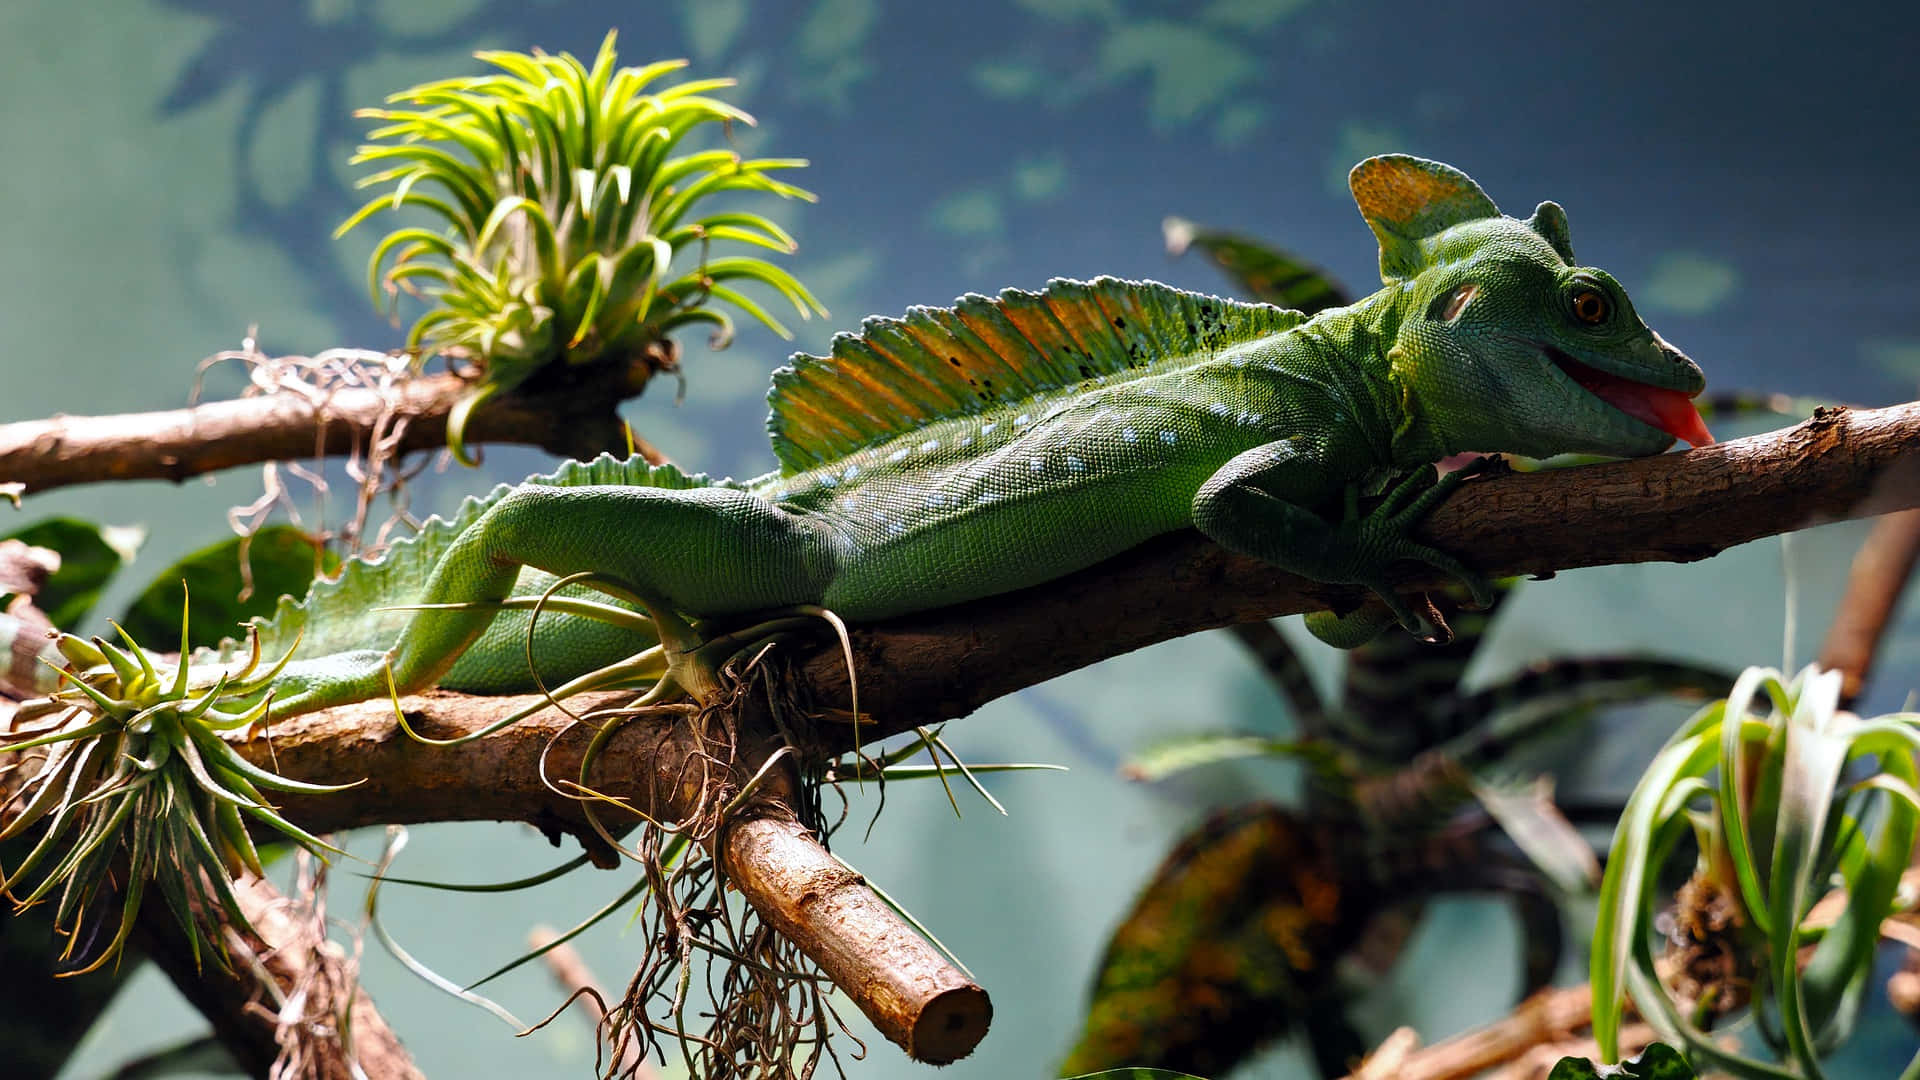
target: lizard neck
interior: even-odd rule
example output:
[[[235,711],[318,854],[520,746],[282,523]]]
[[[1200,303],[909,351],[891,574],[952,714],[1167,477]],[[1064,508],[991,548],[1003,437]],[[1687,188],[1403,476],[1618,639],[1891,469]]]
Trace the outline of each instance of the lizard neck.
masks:
[[[1386,440],[1375,449],[1383,464],[1405,467],[1435,462],[1456,451],[1430,412],[1424,409],[1407,375],[1406,365],[1417,361],[1398,340],[1411,294],[1399,286],[1389,286],[1346,307],[1324,311],[1295,330],[1307,347],[1329,359],[1328,369],[1340,375],[1353,395],[1365,400]]]

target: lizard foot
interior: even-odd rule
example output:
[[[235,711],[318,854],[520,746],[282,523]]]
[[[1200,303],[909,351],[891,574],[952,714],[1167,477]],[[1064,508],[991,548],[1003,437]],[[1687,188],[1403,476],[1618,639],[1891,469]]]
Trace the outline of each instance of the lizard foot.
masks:
[[[1504,463],[1497,458],[1481,457],[1439,477],[1431,467],[1417,469],[1394,485],[1377,506],[1362,515],[1357,508],[1357,494],[1350,491],[1345,517],[1334,530],[1336,543],[1350,552],[1351,565],[1357,570],[1347,579],[1370,589],[1404,630],[1429,643],[1443,643],[1451,639],[1451,631],[1430,600],[1421,593],[1418,610],[1389,583],[1384,572],[1393,562],[1410,561],[1428,565],[1459,581],[1468,590],[1473,607],[1486,608],[1497,598],[1490,582],[1444,551],[1410,539],[1411,530],[1471,476],[1494,470]],[[1309,623],[1309,629],[1324,641],[1350,648],[1372,638],[1385,624],[1377,608],[1365,607],[1341,617],[1328,613]],[[1366,629],[1377,622],[1372,634]]]

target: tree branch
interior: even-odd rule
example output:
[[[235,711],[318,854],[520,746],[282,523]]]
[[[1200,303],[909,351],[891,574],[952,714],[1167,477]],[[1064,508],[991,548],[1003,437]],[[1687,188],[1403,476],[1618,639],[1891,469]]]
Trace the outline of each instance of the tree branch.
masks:
[[[880,899],[859,875],[835,859],[796,822],[763,815],[729,825],[721,840],[723,871],[767,922],[801,948],[840,987],[847,991],[878,1029],[917,1061],[944,1066],[969,1054],[986,1033],[993,1012],[986,991],[960,972]]]
[[[1524,574],[1614,562],[1700,559],[1742,542],[1824,522],[1920,506],[1920,402],[1871,412],[1832,411],[1795,428],[1680,454],[1476,481],[1436,511],[1423,536],[1492,575]],[[961,715],[998,696],[1147,644],[1221,625],[1351,601],[1351,591],[1289,575],[1224,551],[1195,534],[1177,534],[1068,578],[1014,594],[856,629],[853,638],[866,741]],[[435,750],[406,739],[386,702],[374,700],[283,720],[242,747],[250,757],[291,777],[319,783],[363,782],[351,791],[323,797],[285,797],[290,819],[317,833],[374,824],[473,819],[520,820],[567,831],[580,822],[576,804],[542,784],[537,765],[551,739],[548,776],[574,776],[591,732],[551,709],[481,741]],[[595,789],[626,798],[665,820],[680,810],[653,793],[677,791],[681,762],[696,749],[669,705],[624,726],[590,778]],[[533,695],[481,698],[436,691],[402,700],[410,720],[422,734],[443,738],[471,731],[540,699]],[[810,645],[800,676],[818,700],[846,702],[847,676],[838,648]],[[599,693],[568,702],[577,713],[620,699]]]
[[[65,416],[0,425],[0,481],[21,483],[23,494],[76,484],[143,479],[185,480],[189,477],[249,464],[364,451],[369,438],[384,425],[399,432],[395,453],[444,447],[448,415],[473,384],[449,374],[409,377],[388,390],[349,387],[307,397],[284,391],[159,412],[89,417]],[[625,453],[628,433],[616,411],[619,401],[638,395],[661,362],[654,356],[626,366],[604,365],[565,370],[491,401],[473,414],[466,442],[535,445],[563,457],[590,458],[602,452]],[[635,446],[651,460],[660,456],[636,439]]]

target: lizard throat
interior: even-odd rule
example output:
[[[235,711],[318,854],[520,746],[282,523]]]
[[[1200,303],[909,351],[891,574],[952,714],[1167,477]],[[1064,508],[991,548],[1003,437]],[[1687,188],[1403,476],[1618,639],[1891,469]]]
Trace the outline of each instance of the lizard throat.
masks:
[[[1688,394],[1683,391],[1666,389],[1635,381],[1583,364],[1553,346],[1542,346],[1548,359],[1585,390],[1629,416],[1697,447],[1711,444],[1714,440]]]

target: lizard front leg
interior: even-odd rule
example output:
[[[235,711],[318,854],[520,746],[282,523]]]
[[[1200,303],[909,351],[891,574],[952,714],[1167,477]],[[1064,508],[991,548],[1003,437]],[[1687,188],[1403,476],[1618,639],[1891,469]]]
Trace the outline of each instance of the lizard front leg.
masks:
[[[1194,496],[1193,525],[1224,547],[1319,581],[1363,585],[1375,592],[1402,626],[1418,636],[1433,637],[1440,632],[1432,620],[1416,612],[1387,581],[1386,571],[1393,562],[1408,560],[1432,566],[1465,583],[1479,604],[1492,603],[1492,591],[1484,580],[1447,553],[1410,539],[1411,528],[1451,493],[1472,469],[1461,469],[1435,480],[1432,468],[1421,469],[1396,484],[1376,508],[1360,512],[1358,484],[1345,483],[1330,491],[1328,456],[1316,443],[1290,438],[1244,451],[1214,473]],[[1367,627],[1341,619],[1308,621],[1316,636],[1342,647],[1352,647],[1372,636]],[[1345,505],[1340,520],[1332,523],[1310,509],[1337,492]],[[1363,612],[1354,615],[1372,625]]]

